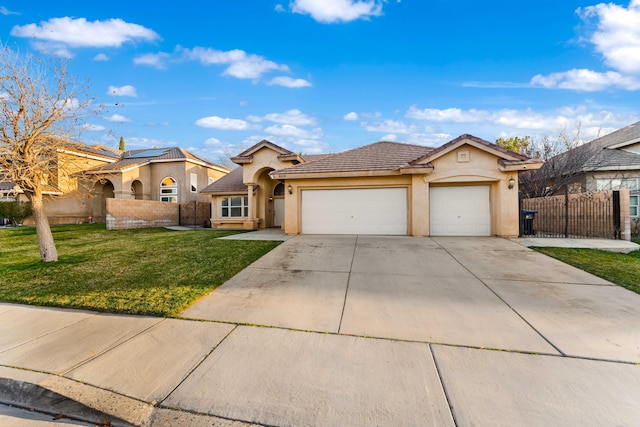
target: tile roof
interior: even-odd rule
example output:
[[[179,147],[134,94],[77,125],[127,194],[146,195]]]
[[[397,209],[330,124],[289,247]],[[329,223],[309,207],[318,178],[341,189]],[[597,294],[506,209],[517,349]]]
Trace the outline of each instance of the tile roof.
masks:
[[[640,154],[634,153],[618,148],[610,148],[613,146],[617,146],[626,142],[640,141],[640,121],[599,138],[556,156],[559,160],[569,156],[574,158],[584,159],[583,171],[604,170],[610,169],[615,170],[619,170],[627,168],[636,168],[640,167]]]
[[[243,172],[242,167],[238,167],[229,173],[203,189],[200,193],[223,194],[232,194],[247,193],[248,187],[243,182]]]
[[[123,152],[118,161],[93,168],[89,172],[100,172],[121,171],[136,166],[140,166],[148,163],[161,161],[182,160],[189,160],[203,163],[210,167],[216,168],[227,171],[229,168],[209,162],[192,154],[188,151],[179,147],[168,147],[170,148],[131,150]]]
[[[11,182],[0,182],[0,191],[9,191],[13,190],[16,185],[15,183]]]
[[[434,150],[433,148],[429,147],[393,142],[379,142],[335,154],[325,156],[318,159],[303,163],[284,169],[272,172],[272,174],[295,174],[376,170],[395,170],[402,167]]]

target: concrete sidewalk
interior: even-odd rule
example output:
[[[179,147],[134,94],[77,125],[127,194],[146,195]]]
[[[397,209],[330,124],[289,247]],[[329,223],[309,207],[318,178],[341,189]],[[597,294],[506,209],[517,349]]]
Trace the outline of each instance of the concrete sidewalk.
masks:
[[[17,392],[37,386],[118,419],[113,425],[174,426],[292,426],[379,425],[462,426],[635,425],[640,417],[640,296],[503,238],[426,238],[363,236],[298,236],[288,240],[182,314],[195,320],[110,315],[91,312],[0,304],[0,403],[21,404],[47,413],[40,400],[24,402],[31,395]]]
[[[527,247],[550,247],[573,248],[584,248],[601,250],[622,253],[628,253],[633,251],[640,250],[640,245],[630,241],[606,239],[587,239],[565,238],[546,238],[527,237],[523,238],[517,238],[509,239]]]

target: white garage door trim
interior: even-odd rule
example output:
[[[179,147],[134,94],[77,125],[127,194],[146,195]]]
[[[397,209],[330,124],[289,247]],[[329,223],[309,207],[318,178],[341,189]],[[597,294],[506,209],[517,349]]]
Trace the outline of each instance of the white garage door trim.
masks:
[[[456,186],[430,187],[430,235],[435,236],[491,236],[491,218],[490,185],[478,185],[476,186]]]
[[[408,230],[407,225],[407,188],[368,188],[366,189],[332,189],[302,190],[301,195],[301,229],[303,234],[363,234],[386,235],[406,235]]]

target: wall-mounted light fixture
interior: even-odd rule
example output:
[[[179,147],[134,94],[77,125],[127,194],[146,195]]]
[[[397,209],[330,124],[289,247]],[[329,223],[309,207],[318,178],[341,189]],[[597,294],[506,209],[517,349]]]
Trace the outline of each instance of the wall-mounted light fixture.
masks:
[[[291,196],[293,192],[293,190],[292,186],[290,183],[287,187],[288,192]]]
[[[272,202],[273,201],[273,197],[269,197],[269,201]]]
[[[515,185],[515,179],[512,177],[510,177],[508,181],[508,187],[509,189],[513,189]]]

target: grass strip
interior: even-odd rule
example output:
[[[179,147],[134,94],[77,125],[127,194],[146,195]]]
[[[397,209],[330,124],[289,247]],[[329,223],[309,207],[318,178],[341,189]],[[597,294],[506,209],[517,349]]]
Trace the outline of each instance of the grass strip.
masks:
[[[103,224],[54,226],[52,230],[59,254],[59,261],[55,263],[44,263],[40,261],[35,228],[27,227],[0,229],[0,301],[38,305],[95,310],[108,312],[162,316],[174,316],[277,246],[281,242],[265,241],[217,240],[217,237],[238,233],[233,231],[207,230],[174,231],[162,228],[107,231]]]

